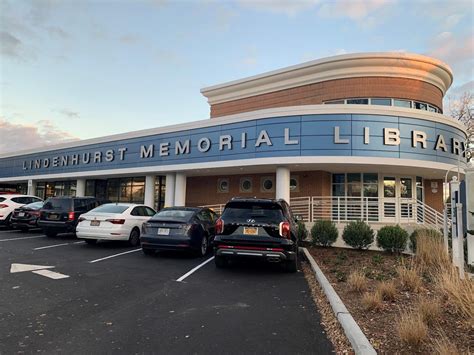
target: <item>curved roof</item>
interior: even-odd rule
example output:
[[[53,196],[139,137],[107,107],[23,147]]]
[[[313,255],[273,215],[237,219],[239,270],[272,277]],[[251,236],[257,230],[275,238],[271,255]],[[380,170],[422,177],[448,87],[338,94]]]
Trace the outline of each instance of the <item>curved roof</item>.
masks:
[[[398,52],[376,52],[372,53],[359,53],[339,55],[315,60],[238,80],[233,81],[201,89],[201,93],[207,98],[210,104],[220,103],[304,85],[331,80],[359,77],[399,77],[420,80],[432,84],[441,90],[443,96],[452,84],[453,76],[451,68],[445,62],[426,56],[417,54]]]

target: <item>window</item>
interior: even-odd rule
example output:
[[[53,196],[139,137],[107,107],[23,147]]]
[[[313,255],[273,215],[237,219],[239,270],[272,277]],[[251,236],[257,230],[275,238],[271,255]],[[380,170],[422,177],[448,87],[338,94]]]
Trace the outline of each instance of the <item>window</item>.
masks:
[[[334,101],[328,101],[324,103],[326,104],[344,104],[345,102],[345,100],[332,100]]]
[[[428,109],[428,105],[424,103],[420,102],[414,102],[415,105],[415,109],[423,110],[427,110]]]
[[[429,105],[428,106],[428,111],[433,112],[438,112],[438,109],[436,107]]]
[[[416,178],[416,197],[418,201],[422,201],[422,203],[424,199],[423,196],[423,178],[418,176]]]
[[[369,100],[365,98],[363,99],[347,99],[347,104],[368,104],[369,102]]]
[[[151,208],[145,206],[144,208],[145,210],[145,216],[154,216],[156,214],[155,210],[154,210]]]
[[[375,173],[364,173],[363,176],[363,196],[366,197],[378,197],[378,175]]]
[[[299,178],[296,176],[290,178],[290,191],[299,191]]]
[[[265,177],[261,179],[261,191],[264,192],[273,192],[274,190],[274,181],[273,177]]]
[[[347,188],[347,196],[354,197],[360,197],[361,195],[361,174],[359,173],[348,173],[347,176],[347,183],[348,181]]]
[[[229,191],[229,179],[225,178],[222,178],[218,179],[218,192],[221,193],[228,193]]]
[[[387,198],[395,198],[396,196],[396,191],[395,193],[396,185],[395,183],[396,181],[395,177],[384,177],[384,197]]]
[[[400,194],[401,198],[407,198],[411,199],[413,197],[412,192],[412,179],[410,178],[401,178],[400,181]]]
[[[333,179],[332,190],[332,195],[335,197],[345,196],[345,174],[333,174],[332,179]]]
[[[240,181],[240,192],[248,193],[252,192],[253,189],[252,184],[252,179],[250,178],[241,178]]]
[[[394,99],[394,106],[400,107],[411,108],[411,101],[407,100]]]
[[[387,98],[372,98],[371,100],[371,104],[374,105],[391,106],[391,99]]]
[[[100,206],[95,209],[94,212],[107,213],[116,214],[120,214],[122,213],[130,207],[126,205],[109,204],[105,204],[105,205]]]

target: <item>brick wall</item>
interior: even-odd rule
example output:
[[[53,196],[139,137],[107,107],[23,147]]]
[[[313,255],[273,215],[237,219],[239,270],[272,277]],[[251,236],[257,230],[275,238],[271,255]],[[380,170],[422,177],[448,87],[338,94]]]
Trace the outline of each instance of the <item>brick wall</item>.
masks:
[[[320,104],[326,101],[346,98],[381,97],[408,99],[421,101],[429,103],[441,109],[442,107],[442,92],[432,84],[412,79],[384,77],[365,77],[363,78],[353,78],[341,79],[306,85],[274,92],[226,102],[211,105],[211,118],[268,108],[303,105]]]
[[[424,191],[425,203],[439,212],[443,214],[443,179],[430,180],[424,179]],[[431,182],[437,182],[438,184],[437,193],[432,193]]]
[[[261,191],[261,178],[272,176],[275,180],[275,174],[270,173],[266,174],[247,174],[239,175],[219,176],[187,177],[187,184],[186,205],[191,206],[205,205],[224,204],[233,197],[237,196],[242,197],[248,197],[275,198],[275,191],[269,192]],[[295,177],[298,181],[298,185],[297,189],[291,192],[291,197],[316,196],[324,195],[329,197],[331,189],[331,173],[320,171],[312,171],[310,172],[295,172],[291,174],[291,178]],[[243,177],[252,179],[253,190],[249,193],[240,192],[240,181]],[[222,178],[229,179],[229,193],[223,193],[218,191],[218,180]]]

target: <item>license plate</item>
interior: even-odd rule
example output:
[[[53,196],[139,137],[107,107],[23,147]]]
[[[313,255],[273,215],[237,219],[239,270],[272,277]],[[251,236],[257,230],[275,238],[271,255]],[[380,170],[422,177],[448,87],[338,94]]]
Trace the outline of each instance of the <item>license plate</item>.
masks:
[[[256,227],[244,227],[243,232],[244,235],[258,235],[258,228]]]
[[[24,217],[25,215],[25,213],[23,212],[19,212],[18,215],[20,217]]]
[[[161,235],[169,235],[170,229],[168,228],[158,228],[158,233],[156,234]]]
[[[59,219],[59,215],[55,214],[50,214],[49,217],[49,219],[53,220],[57,220]]]
[[[100,221],[96,220],[92,220],[90,223],[90,226],[98,226],[100,225]]]

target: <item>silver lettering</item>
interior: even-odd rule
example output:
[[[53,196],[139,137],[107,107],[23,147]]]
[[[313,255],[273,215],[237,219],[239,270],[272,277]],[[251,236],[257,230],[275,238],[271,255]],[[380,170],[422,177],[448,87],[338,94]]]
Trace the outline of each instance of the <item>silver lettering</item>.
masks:
[[[412,130],[412,147],[417,148],[419,142],[420,144],[421,142],[421,147],[424,149],[426,149],[426,145],[427,145],[426,141],[427,137],[426,133],[422,131],[418,131],[414,130],[413,132]]]
[[[232,150],[232,136],[230,135],[223,135],[219,137],[219,149],[220,151],[224,150],[224,146],[227,146],[228,150]]]
[[[63,166],[68,166],[68,156],[62,156],[61,159],[60,165]]]
[[[349,139],[341,139],[340,136],[340,128],[339,126],[335,126],[334,129],[334,143],[337,144],[349,144]]]
[[[36,159],[34,163],[35,170],[36,169],[40,169],[41,167],[41,161],[40,159]]]
[[[79,162],[79,156],[77,154],[73,154],[71,157],[71,164],[73,165],[77,165]]]
[[[210,139],[205,137],[200,139],[199,140],[197,146],[197,147],[200,152],[205,152],[209,151],[209,150],[211,146],[211,141],[209,140]]]
[[[443,135],[438,135],[435,147],[435,151],[436,150],[442,149],[445,152],[447,152],[447,146]]]
[[[247,138],[247,134],[246,132],[242,132],[241,137],[241,148],[246,148]]]
[[[169,142],[165,142],[160,144],[160,156],[169,156],[169,152],[170,144]]]
[[[123,147],[125,148],[119,148],[118,150],[120,154],[120,160],[124,160],[125,153],[127,150],[127,148]]]
[[[176,141],[175,146],[175,153],[176,155],[183,154],[189,154],[190,141],[189,139],[184,142],[184,146],[181,142],[182,141]]]
[[[370,145],[370,128],[368,127],[364,127],[364,144],[368,145],[369,143]]]
[[[28,169],[27,166],[26,161],[23,161],[23,170],[27,170]]]
[[[85,164],[89,164],[91,159],[91,154],[89,153],[83,153],[82,158],[82,162]]]
[[[384,144],[386,145],[390,145],[395,146],[400,145],[400,133],[399,129],[393,128],[384,128]]]
[[[53,158],[53,161],[52,165],[53,167],[57,167],[59,164],[59,156],[58,158],[57,156]]]
[[[94,153],[94,163],[100,163],[102,158],[102,153],[99,151],[98,151]]]
[[[43,161],[43,167],[45,168],[49,168],[50,164],[50,160],[49,158],[45,158]]]
[[[452,138],[452,153],[458,155],[460,154],[461,143],[460,142],[458,139]]]
[[[286,145],[295,145],[299,144],[299,140],[297,139],[291,140],[290,137],[290,128],[285,128],[284,130],[284,134],[285,138],[284,143]]]
[[[268,145],[268,146],[272,146],[273,145],[269,136],[266,130],[262,130],[259,134],[255,144],[255,147],[260,147],[260,145],[264,143]]]
[[[148,147],[142,145],[140,149],[140,158],[152,158],[154,155],[154,144],[150,144]]]
[[[108,162],[112,162],[114,159],[114,151],[110,149],[111,150],[107,150],[105,154],[105,160]]]

